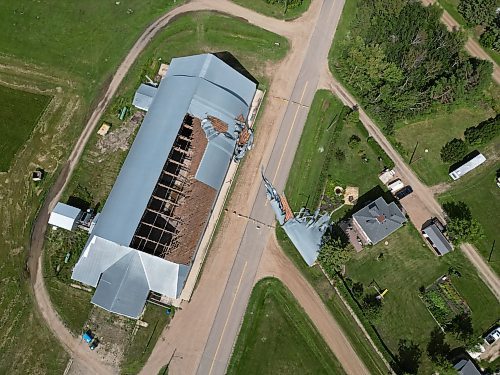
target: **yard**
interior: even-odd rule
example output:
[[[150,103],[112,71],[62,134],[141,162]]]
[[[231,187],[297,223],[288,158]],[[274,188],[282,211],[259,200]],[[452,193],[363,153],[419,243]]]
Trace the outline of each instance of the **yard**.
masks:
[[[424,374],[430,373],[432,364],[425,353],[430,333],[437,325],[419,296],[419,288],[428,286],[441,276],[447,274],[451,267],[460,272],[461,277],[452,276],[453,284],[470,308],[475,333],[479,335],[493,323],[500,313],[500,309],[495,298],[479,278],[476,272],[459,250],[442,257],[435,256],[412,225],[409,223],[387,238],[388,246],[384,242],[356,253],[347,265],[346,277],[363,284],[365,294],[374,293],[375,289],[370,284],[375,281],[382,290],[387,288],[388,292],[384,300],[381,314],[373,329],[350,294],[344,293],[375,342],[390,361],[397,357],[401,338],[416,343],[423,353],[419,373]],[[328,168],[328,175],[340,184],[359,186],[361,199],[370,199],[385,193],[377,176],[383,166],[376,153],[365,140],[365,131],[359,125],[347,122],[338,136],[338,141],[331,149],[341,148],[345,154],[345,160],[338,160],[333,155]],[[278,229],[277,234],[283,249],[310,281],[335,316],[344,323],[346,332],[355,332],[354,324],[342,316],[340,303],[317,267],[307,268],[302,260],[282,231]],[[333,104],[337,100],[327,93],[321,92],[315,97],[294,162],[294,166],[301,165],[315,154],[326,138],[319,129],[328,125],[318,120],[324,111],[317,102],[329,97]],[[309,164],[306,168],[292,168],[286,187],[288,199],[302,204],[319,189],[317,184],[305,183],[318,178],[325,163],[317,162]],[[350,338],[353,344],[368,366],[379,368],[375,354],[369,354],[370,346],[360,338],[361,333]],[[348,144],[353,134],[361,138],[354,148]],[[448,335],[448,340],[452,346],[460,345],[453,335]],[[334,220],[341,217],[348,212],[341,210],[334,214]],[[359,156],[359,149],[365,150],[368,162]],[[341,283],[338,287],[345,291],[345,287]]]
[[[17,90],[4,86],[0,86],[0,103],[2,103],[0,110],[0,131],[2,135],[0,138],[0,172],[7,172],[16,154],[23,146],[30,136],[37,123],[51,99],[51,96],[37,94],[26,91]]]
[[[443,145],[454,138],[463,138],[463,133],[465,129],[471,126],[475,126],[481,122],[495,115],[494,111],[490,108],[485,108],[481,106],[457,108],[450,113],[444,113],[437,115],[431,115],[429,118],[409,124],[398,124],[394,137],[396,142],[400,142],[399,150],[407,162],[411,161],[411,167],[423,181],[428,185],[435,185],[444,182],[452,181],[447,172],[450,165],[443,163],[440,157],[440,151]]]
[[[309,374],[341,374],[345,373],[335,357],[321,336],[293,296],[279,280],[272,278],[260,280],[254,287],[228,369],[228,374],[288,374],[292,373]]]
[[[475,244],[483,257],[488,260],[494,241],[495,244],[489,265],[500,275],[500,237],[498,225],[498,212],[500,212],[500,191],[495,182],[498,171],[498,163],[491,163],[486,166],[481,167],[458,180],[452,183],[450,189],[439,196],[439,199],[442,203],[452,201],[460,201],[465,202],[470,209],[473,217],[477,219],[481,224],[485,233],[485,238],[479,241]],[[496,153],[500,153],[498,141],[496,147]]]
[[[286,20],[291,20],[300,17],[309,7],[311,0],[232,0],[233,2],[268,16]]]

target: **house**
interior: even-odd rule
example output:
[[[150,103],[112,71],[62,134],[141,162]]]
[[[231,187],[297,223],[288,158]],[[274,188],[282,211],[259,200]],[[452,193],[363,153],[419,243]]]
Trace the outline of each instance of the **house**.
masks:
[[[353,226],[362,238],[363,242],[370,244],[376,244],[401,227],[406,221],[406,217],[394,202],[388,204],[381,196],[374,201],[365,206],[354,214],[353,213],[352,220]]]
[[[440,256],[444,255],[453,250],[453,246],[443,234],[439,227],[434,223],[432,223],[424,228],[423,227],[422,233],[423,235],[436,252]]]
[[[72,206],[59,202],[58,202],[50,214],[48,224],[57,227],[71,231],[75,229],[78,225],[79,220],[83,214],[81,210]]]
[[[246,122],[257,85],[212,54],[173,58],[165,76],[161,81],[118,176],[72,274],[72,279],[96,289],[91,301],[95,305],[114,313],[137,319],[141,314],[147,300],[168,301],[179,298],[206,227],[237,146],[245,143],[240,136],[247,128]]]
[[[455,169],[451,172],[449,173],[450,177],[454,180],[457,180],[477,167],[486,161],[486,158],[480,153],[470,160]]]
[[[477,368],[471,359],[462,359],[453,366],[458,373],[458,374],[463,375],[482,375],[482,374]]]
[[[158,89],[156,87],[145,84],[141,84],[135,94],[133,100],[133,106],[144,111],[148,111],[155,96]]]

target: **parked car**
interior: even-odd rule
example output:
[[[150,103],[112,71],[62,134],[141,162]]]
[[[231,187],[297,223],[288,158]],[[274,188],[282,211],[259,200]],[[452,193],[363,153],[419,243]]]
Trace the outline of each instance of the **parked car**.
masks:
[[[401,199],[405,197],[413,192],[413,189],[410,187],[412,186],[405,186],[405,187],[396,192],[395,195],[397,199]]]
[[[91,331],[92,330],[88,330],[84,332],[83,332],[82,336],[83,340],[89,344],[94,340],[94,336]]]

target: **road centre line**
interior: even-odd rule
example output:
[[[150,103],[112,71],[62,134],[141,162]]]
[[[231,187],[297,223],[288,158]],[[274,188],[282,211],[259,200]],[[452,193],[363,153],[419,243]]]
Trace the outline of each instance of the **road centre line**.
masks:
[[[227,317],[217,346],[216,351],[212,360],[211,367],[210,365],[209,375],[211,375],[220,346],[222,342],[223,337],[233,309],[235,301],[243,279],[248,262],[249,261],[245,261],[245,263],[238,283]]]

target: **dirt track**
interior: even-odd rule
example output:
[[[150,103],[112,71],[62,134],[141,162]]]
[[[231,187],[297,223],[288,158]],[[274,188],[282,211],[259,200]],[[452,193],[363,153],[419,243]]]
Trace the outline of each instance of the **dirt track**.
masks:
[[[500,68],[492,59],[482,48],[477,41],[469,37],[466,42],[465,47],[466,51],[472,56],[477,57],[484,60],[487,60],[493,63],[493,73],[492,77],[498,85],[500,82]],[[456,29],[460,29],[461,27],[459,23],[445,10],[443,10],[443,14],[441,20],[446,26],[450,31]],[[436,0],[422,0],[423,5],[430,5],[436,3]]]

